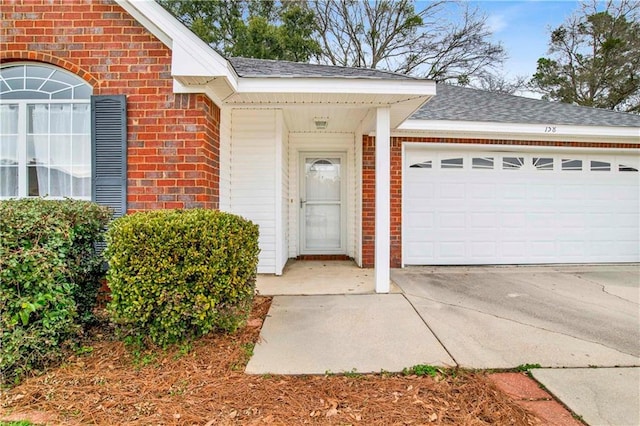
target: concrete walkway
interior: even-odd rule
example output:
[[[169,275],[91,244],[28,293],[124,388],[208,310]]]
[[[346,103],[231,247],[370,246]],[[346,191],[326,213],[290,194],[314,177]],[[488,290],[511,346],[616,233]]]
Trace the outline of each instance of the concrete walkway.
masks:
[[[379,372],[383,371],[397,372],[406,367],[418,364],[427,364],[454,367],[455,363],[430,331],[402,294],[370,295],[307,296],[278,296],[273,299],[269,314],[261,330],[260,340],[245,370],[250,374],[272,373],[281,374],[316,374],[348,372]]]
[[[247,373],[320,374],[327,372],[363,372],[398,371],[417,364],[485,369],[512,368],[525,364],[538,364],[548,368],[532,370],[535,377],[577,414],[590,424],[637,425],[640,406],[640,266],[474,268],[410,268],[393,271],[392,278],[403,293],[380,295],[373,294],[320,296],[276,296],[261,332],[261,338],[247,367]],[[331,280],[333,288],[339,279],[326,270],[324,280]]]

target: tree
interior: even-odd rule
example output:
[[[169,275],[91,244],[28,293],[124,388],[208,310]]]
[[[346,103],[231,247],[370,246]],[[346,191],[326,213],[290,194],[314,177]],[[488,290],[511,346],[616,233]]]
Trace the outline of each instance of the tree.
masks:
[[[562,102],[629,112],[640,114],[640,27],[639,16],[640,4],[633,0],[608,0],[604,5],[604,10],[598,10],[599,1],[593,0],[591,3],[583,3],[580,11],[570,18],[564,24],[552,31],[549,48],[549,57],[540,58],[531,84],[534,89],[542,93],[544,98]]]
[[[311,4],[315,11],[322,50],[321,61],[335,65],[384,69],[434,79],[438,81],[454,81],[467,85],[470,77],[480,75],[501,64],[506,57],[503,47],[488,40],[491,34],[486,25],[486,17],[466,5],[462,7],[459,20],[448,19],[447,14],[455,4],[447,1],[434,1],[425,3],[423,9],[417,11],[412,0],[312,0]]]
[[[238,56],[265,59],[274,59],[306,62],[320,53],[320,46],[314,37],[315,25],[314,12],[308,8],[304,2],[265,0],[256,1],[248,0],[158,0],[160,4],[169,11],[201,38],[225,56]]]
[[[515,95],[525,91],[528,87],[528,83],[530,79],[528,76],[518,75],[511,79],[508,78],[503,75],[489,73],[485,73],[472,81],[468,86],[479,89],[484,91],[493,92]]]

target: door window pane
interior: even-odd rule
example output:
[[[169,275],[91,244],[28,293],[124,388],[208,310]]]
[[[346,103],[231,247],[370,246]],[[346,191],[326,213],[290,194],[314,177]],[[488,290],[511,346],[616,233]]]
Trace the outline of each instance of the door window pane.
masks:
[[[306,160],[305,168],[306,176],[306,192],[307,202],[312,201],[339,201],[341,193],[340,166],[340,158],[318,158]]]
[[[306,234],[306,248],[314,250],[340,249],[341,245],[341,224],[340,205],[307,205],[305,218]]]

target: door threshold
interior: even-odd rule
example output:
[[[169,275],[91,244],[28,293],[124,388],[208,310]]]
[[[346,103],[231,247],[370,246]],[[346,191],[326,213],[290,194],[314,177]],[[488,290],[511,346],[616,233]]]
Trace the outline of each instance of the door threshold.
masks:
[[[300,260],[307,261],[311,260],[328,261],[332,260],[339,261],[343,261],[354,260],[347,255],[341,254],[301,254],[296,257],[296,260]]]

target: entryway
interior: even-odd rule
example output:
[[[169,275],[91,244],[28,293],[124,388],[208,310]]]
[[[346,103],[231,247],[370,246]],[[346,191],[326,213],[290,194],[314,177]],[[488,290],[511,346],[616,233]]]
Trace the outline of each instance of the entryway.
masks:
[[[352,261],[321,261],[317,260],[303,261],[290,259],[287,264],[281,276],[262,274],[258,274],[256,287],[259,294],[264,295],[320,295],[369,294],[375,293],[374,270],[360,268]],[[392,283],[391,292],[400,292],[399,288]]]

